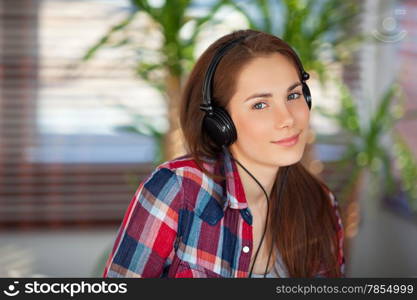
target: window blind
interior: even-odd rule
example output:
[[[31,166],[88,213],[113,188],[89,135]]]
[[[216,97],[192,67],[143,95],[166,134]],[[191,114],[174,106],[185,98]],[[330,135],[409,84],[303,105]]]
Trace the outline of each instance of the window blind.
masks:
[[[125,58],[125,53],[112,49],[101,50],[93,60],[83,63],[79,60],[84,54],[110,27],[127,16],[130,9],[130,1],[113,1],[5,0],[0,2],[0,83],[1,87],[0,112],[0,226],[40,226],[75,224],[119,223],[139,183],[152,169],[156,142],[151,137],[118,131],[117,126],[129,125],[134,114],[147,115],[156,120],[164,120],[165,108],[162,97],[144,82],[139,80],[133,72],[134,62]],[[123,104],[127,109],[118,109],[117,104]]]

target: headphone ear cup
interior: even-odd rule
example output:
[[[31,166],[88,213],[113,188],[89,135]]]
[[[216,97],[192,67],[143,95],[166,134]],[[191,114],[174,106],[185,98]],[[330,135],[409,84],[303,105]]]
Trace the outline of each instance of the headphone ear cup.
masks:
[[[305,100],[306,101],[309,108],[309,110],[311,110],[312,100],[312,99],[309,87],[308,86],[304,81],[302,84],[302,89]]]
[[[208,136],[220,147],[224,146],[228,146],[232,144],[237,138],[237,132],[232,120],[230,116],[226,110],[221,107],[213,106],[213,114],[205,114],[203,121],[203,127]]]

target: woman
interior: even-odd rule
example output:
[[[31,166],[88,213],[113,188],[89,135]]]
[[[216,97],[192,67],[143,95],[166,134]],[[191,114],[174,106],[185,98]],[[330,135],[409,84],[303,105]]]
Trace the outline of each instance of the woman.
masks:
[[[183,91],[180,115],[180,121],[188,154],[160,164],[139,186],[127,210],[105,269],[103,277],[344,277],[343,229],[335,197],[324,183],[305,169],[300,163],[308,138],[311,97],[306,81],[308,77],[297,55],[287,43],[272,35],[252,30],[240,30],[222,37],[212,44],[200,57],[190,75]]]

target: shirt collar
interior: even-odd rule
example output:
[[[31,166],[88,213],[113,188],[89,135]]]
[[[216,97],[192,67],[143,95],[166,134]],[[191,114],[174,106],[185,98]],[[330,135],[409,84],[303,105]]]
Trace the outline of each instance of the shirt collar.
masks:
[[[242,182],[238,172],[236,162],[232,159],[232,155],[227,147],[223,147],[222,153],[219,161],[223,163],[223,173],[226,177],[226,200],[224,204],[223,211],[228,207],[235,209],[246,209],[248,206],[245,195]]]

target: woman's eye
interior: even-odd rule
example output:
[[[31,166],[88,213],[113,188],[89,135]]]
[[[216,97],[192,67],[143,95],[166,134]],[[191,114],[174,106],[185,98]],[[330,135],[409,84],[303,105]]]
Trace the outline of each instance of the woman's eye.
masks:
[[[296,92],[295,93],[291,93],[288,97],[289,100],[293,100],[298,98],[302,95],[300,93]]]
[[[262,108],[261,105],[266,103],[263,102],[259,102],[255,104],[254,103],[253,108],[258,110]]]

